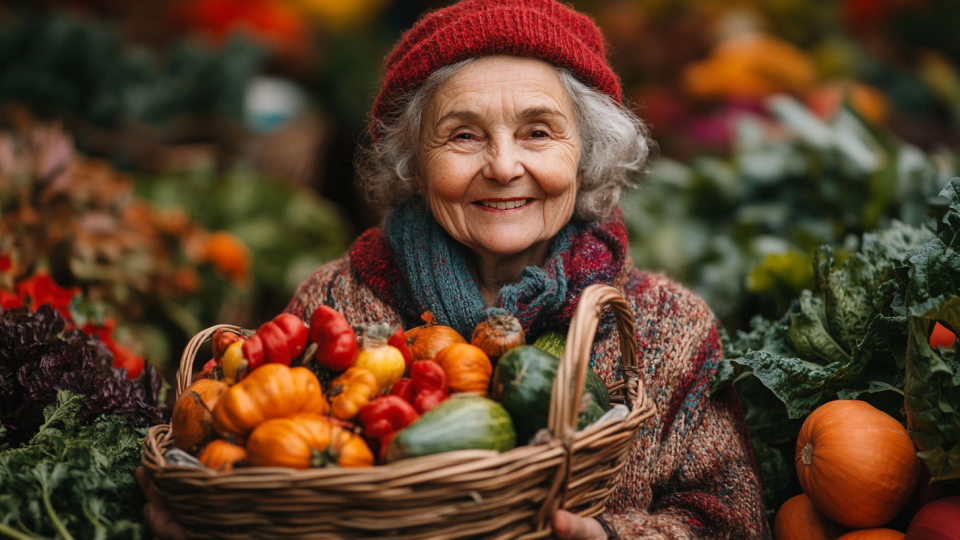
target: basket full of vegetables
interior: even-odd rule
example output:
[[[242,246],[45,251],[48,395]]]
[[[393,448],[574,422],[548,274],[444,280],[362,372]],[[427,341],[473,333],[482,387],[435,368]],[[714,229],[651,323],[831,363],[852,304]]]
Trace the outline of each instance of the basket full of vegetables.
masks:
[[[632,313],[622,295],[612,287],[597,284],[584,291],[566,337],[550,334],[527,346],[519,322],[507,313],[492,316],[476,328],[469,343],[451,328],[432,323],[406,331],[385,324],[364,327],[359,342],[350,324],[336,311],[323,305],[312,314],[308,327],[298,317],[284,313],[252,332],[224,324],[195,335],[184,352],[176,383],[178,396],[170,424],[152,427],[144,441],[143,466],[192,538],[365,538],[383,536],[406,539],[491,537],[496,538],[544,538],[550,536],[550,516],[560,507],[588,517],[601,513],[641,425],[653,415],[653,405],[638,379]],[[609,305],[615,315],[621,350],[621,380],[607,387],[589,368],[590,352],[603,306]],[[213,358],[196,377],[192,376],[194,358],[204,342],[212,341]]]

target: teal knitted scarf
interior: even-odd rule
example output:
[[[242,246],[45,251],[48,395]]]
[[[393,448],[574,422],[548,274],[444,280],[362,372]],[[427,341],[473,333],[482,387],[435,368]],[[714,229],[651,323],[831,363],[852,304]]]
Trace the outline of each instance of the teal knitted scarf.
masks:
[[[392,260],[402,279],[384,279],[384,255],[368,250],[362,253],[355,248],[354,259],[362,258],[360,272],[370,283],[393,283],[394,287],[380,287],[400,305],[408,318],[431,310],[438,323],[450,326],[469,340],[474,328],[493,310],[506,310],[519,318],[526,332],[532,337],[547,329],[568,322],[582,290],[591,283],[611,283],[620,272],[626,259],[627,245],[626,233],[618,212],[605,222],[569,223],[553,238],[543,267],[527,267],[522,271],[520,281],[503,287],[493,308],[487,306],[467,267],[467,248],[457,242],[422,208],[408,207],[391,212],[387,217],[381,230],[389,244]],[[377,270],[365,271],[366,266]]]

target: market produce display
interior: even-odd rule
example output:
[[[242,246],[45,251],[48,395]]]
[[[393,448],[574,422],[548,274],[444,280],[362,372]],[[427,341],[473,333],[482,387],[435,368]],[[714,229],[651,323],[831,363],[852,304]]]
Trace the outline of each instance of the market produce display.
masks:
[[[66,540],[77,538],[141,538],[142,527],[139,518],[144,499],[132,473],[139,464],[147,426],[161,422],[161,381],[156,367],[139,359],[139,371],[134,377],[112,352],[98,333],[89,334],[78,328],[66,307],[53,309],[51,303],[35,304],[52,298],[48,295],[34,295],[24,306],[0,310],[0,517],[0,536],[15,538],[56,537]],[[47,293],[66,297],[73,309],[83,304],[78,292],[46,287]],[[35,294],[43,288],[30,288]]]
[[[954,178],[940,194],[950,205],[934,228],[908,226],[895,222],[890,229],[865,234],[861,251],[851,254],[840,268],[834,267],[834,252],[826,246],[817,251],[814,267],[824,296],[821,300],[805,290],[780,321],[753,320],[754,330],[727,342],[727,355],[714,380],[713,391],[734,380],[755,378],[786,406],[782,416],[769,416],[767,430],[756,433],[775,444],[775,438],[789,436],[797,419],[805,418],[796,433],[795,470],[801,487],[816,509],[834,522],[859,531],[898,523],[901,529],[940,497],[948,496],[959,475],[960,434],[957,430],[957,340],[953,329],[960,328],[960,291],[956,290],[960,269],[954,250],[960,230],[960,178]],[[946,487],[935,495],[925,497],[917,478],[928,471],[930,481]],[[922,500],[922,508],[906,505],[910,499]]]

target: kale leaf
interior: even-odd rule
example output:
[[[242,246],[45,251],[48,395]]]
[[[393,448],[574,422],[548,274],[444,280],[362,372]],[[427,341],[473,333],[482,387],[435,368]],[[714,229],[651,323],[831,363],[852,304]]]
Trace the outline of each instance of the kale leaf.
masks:
[[[130,518],[139,519],[144,500],[134,477],[134,471],[140,463],[145,426],[117,416],[100,416],[91,424],[80,422],[79,417],[86,404],[83,396],[62,391],[56,394],[55,404],[43,409],[43,422],[38,431],[27,443],[19,447],[0,450],[0,536],[17,538],[41,536],[69,540],[74,538],[109,539],[139,539],[142,535],[143,524]]]

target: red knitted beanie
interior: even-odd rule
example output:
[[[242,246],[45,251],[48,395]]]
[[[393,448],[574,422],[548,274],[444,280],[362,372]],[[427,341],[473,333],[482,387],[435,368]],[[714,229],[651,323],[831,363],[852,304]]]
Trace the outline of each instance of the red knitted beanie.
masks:
[[[581,81],[621,102],[622,94],[619,79],[607,62],[603,35],[591,19],[554,0],[464,0],[452,6],[427,13],[400,40],[387,58],[383,83],[372,110],[374,136],[376,122],[388,121],[396,112],[398,101],[421,84],[431,74],[439,68],[468,58],[501,54],[534,57],[571,70]]]

